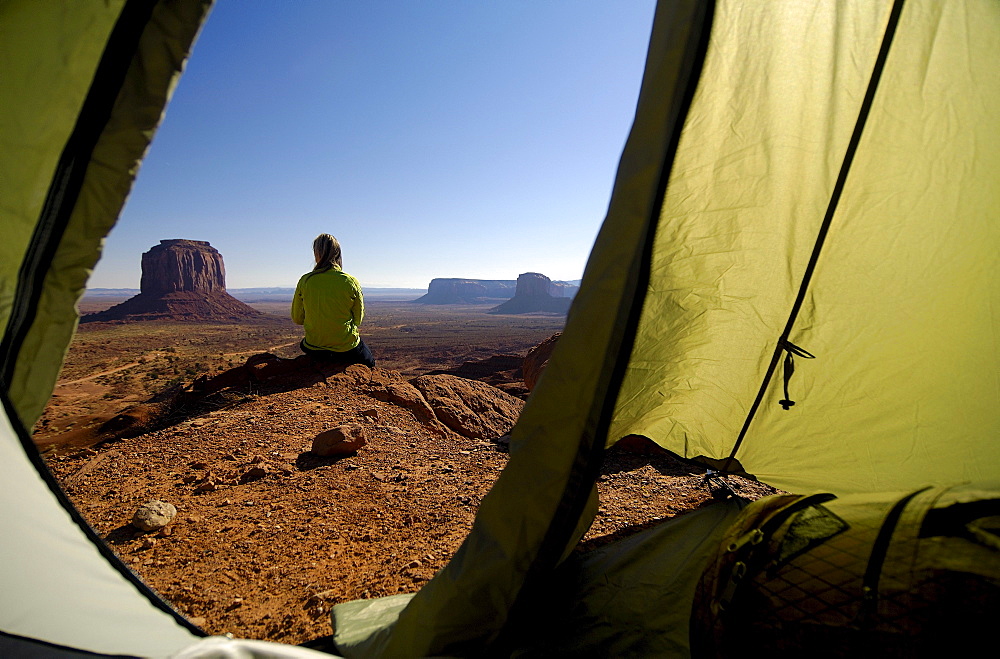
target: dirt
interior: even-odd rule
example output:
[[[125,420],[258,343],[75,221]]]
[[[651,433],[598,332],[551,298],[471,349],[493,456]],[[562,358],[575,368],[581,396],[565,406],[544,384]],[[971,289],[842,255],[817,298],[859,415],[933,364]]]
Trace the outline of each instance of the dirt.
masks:
[[[471,439],[417,419],[407,407],[376,397],[374,382],[414,375],[380,367],[366,377],[334,375],[297,390],[219,391],[190,415],[152,432],[83,450],[58,442],[59,433],[49,436],[48,464],[77,507],[124,562],[185,615],[209,633],[296,643],[330,634],[329,607],[343,601],[415,591],[445,565],[469,531],[478,505],[508,460],[500,438]],[[703,505],[712,498],[701,469],[682,464],[662,452],[639,452],[609,451],[599,483],[601,510],[578,551],[587,551]],[[363,424],[368,443],[354,455],[323,459],[310,452],[312,437],[343,422]],[[165,529],[147,534],[129,524],[135,509],[153,499],[175,504],[178,515]],[[552,329],[546,326],[494,341],[487,347],[496,354],[511,354],[510,347]],[[453,352],[452,368],[486,348],[464,342],[453,343],[436,354]],[[385,323],[379,345],[402,351],[406,346],[388,345],[392,325],[416,328],[404,336],[429,332],[419,322]],[[99,383],[74,365],[72,352],[69,377],[76,387]],[[740,494],[753,498],[772,492],[763,485],[739,480]],[[424,372],[450,361],[418,362]],[[102,367],[109,372],[122,366],[113,362]],[[478,326],[480,319],[453,320]],[[134,353],[120,358],[137,362]],[[99,339],[113,343],[112,333]]]

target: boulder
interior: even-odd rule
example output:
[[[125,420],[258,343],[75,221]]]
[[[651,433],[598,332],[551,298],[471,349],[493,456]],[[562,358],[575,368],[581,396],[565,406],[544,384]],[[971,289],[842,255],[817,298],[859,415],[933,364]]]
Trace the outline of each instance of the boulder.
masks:
[[[314,454],[322,456],[334,456],[354,453],[367,444],[364,426],[358,423],[347,423],[318,434],[313,440],[311,449]]]
[[[405,381],[391,381],[383,385],[384,389],[374,389],[371,394],[377,399],[382,400],[400,405],[411,411],[417,420],[442,433],[446,430],[438,420],[434,411],[417,388]]]
[[[448,369],[441,369],[429,371],[426,375],[447,374],[480,381],[495,387],[520,398],[526,398],[529,391],[523,384],[522,366],[524,358],[518,355],[508,354],[492,355],[488,359],[463,362],[460,366]]]
[[[484,383],[450,375],[425,375],[411,380],[411,384],[420,392],[440,422],[453,431],[466,437],[480,439],[495,439],[510,431],[517,419],[523,406],[522,400]]]
[[[176,507],[172,504],[157,500],[153,500],[139,507],[134,514],[131,523],[137,529],[148,532],[158,530],[164,527],[168,524],[173,521],[177,513]]]

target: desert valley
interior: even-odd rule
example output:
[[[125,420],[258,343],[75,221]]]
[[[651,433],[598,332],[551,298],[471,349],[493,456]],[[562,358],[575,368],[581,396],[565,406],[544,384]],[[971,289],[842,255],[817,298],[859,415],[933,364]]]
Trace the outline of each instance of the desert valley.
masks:
[[[445,565],[470,529],[479,503],[507,462],[506,434],[515,422],[536,374],[521,368],[530,351],[560,331],[567,316],[558,310],[494,312],[505,300],[452,300],[450,304],[421,304],[404,295],[368,296],[362,333],[378,361],[376,368],[317,366],[298,358],[301,329],[288,319],[289,296],[260,294],[247,297],[245,316],[226,319],[152,313],[148,305],[138,310],[149,317],[117,319],[92,315],[127,303],[126,296],[88,296],[79,305],[85,319],[75,336],[51,402],[35,429],[35,440],[52,472],[89,523],[127,565],[192,621],[210,633],[297,643],[314,642],[330,634],[329,608],[338,602],[415,591]],[[712,497],[701,469],[678,462],[649,442],[636,441],[609,451],[598,485],[602,508],[577,551],[587,552],[708,502]],[[171,504],[177,512],[167,525],[145,532],[131,523],[136,509],[153,499]],[[314,439],[337,428],[363,438],[364,446],[342,455],[319,455]],[[754,498],[770,492],[758,483],[734,481],[743,496]],[[169,293],[184,310],[195,297]],[[449,290],[475,290],[483,284],[448,284]],[[224,299],[225,314],[238,308]]]

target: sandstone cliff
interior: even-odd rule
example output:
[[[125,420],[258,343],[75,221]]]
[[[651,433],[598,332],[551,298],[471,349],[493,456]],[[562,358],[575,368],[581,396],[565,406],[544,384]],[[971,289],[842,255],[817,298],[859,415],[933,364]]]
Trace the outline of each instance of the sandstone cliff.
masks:
[[[224,264],[221,254],[206,241],[175,239],[164,240],[142,255],[141,263],[142,271],[140,287],[141,293],[150,296],[160,296],[177,292],[188,292],[212,294],[218,292],[226,293]]]
[[[469,304],[494,302],[498,299],[509,299],[515,294],[515,282],[511,280],[487,280],[456,278],[434,278],[429,285],[427,294],[414,301],[424,304]]]
[[[234,298],[226,292],[225,271],[222,255],[206,241],[173,239],[164,240],[142,255],[140,293],[120,304],[98,313],[84,316],[80,322],[162,320],[236,320],[262,315],[258,311]]]

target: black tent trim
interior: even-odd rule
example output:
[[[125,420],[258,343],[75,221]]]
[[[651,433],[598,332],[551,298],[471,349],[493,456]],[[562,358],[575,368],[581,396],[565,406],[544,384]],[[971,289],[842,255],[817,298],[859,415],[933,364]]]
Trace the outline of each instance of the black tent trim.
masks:
[[[802,306],[835,214],[870,112],[898,24],[905,0],[895,0],[889,16],[881,45],[865,95],[860,107],[857,120],[850,140],[822,222],[818,231],[811,255],[803,274],[797,294],[784,329],[777,341],[769,364],[759,389],[722,471],[728,473],[734,459],[762,402],[781,357],[787,350],[791,355],[789,337]]]
[[[13,379],[19,352],[36,316],[45,278],[68,225],[81,191],[94,149],[109,120],[146,26],[157,3],[144,0],[129,0],[124,7],[111,33],[73,130],[68,139],[58,162],[37,223],[20,268],[10,316],[0,347],[0,386],[7,392]]]
[[[50,471],[34,444],[29,433],[16,415],[14,408],[6,390],[0,390],[0,397],[5,411],[27,457],[54,497],[88,539],[96,548],[104,559],[158,609],[168,614],[180,625],[197,636],[204,637],[208,634],[193,624],[148,586],[141,578],[125,565],[94,530],[71,502]]]
[[[684,124],[698,86],[710,39],[715,9],[715,0],[705,0],[695,9],[691,19],[699,36],[688,41],[683,68],[687,73],[683,95],[675,101],[665,121],[674,125],[660,168],[660,175],[645,224],[645,235],[639,253],[630,266],[626,290],[619,307],[617,317],[626,319],[612,338],[612,348],[605,353],[601,379],[596,388],[595,404],[589,411],[584,432],[579,441],[572,468],[556,512],[525,578],[524,585],[512,610],[526,609],[533,597],[532,586],[543,583],[545,574],[555,567],[572,535],[585,508],[603,461],[605,444],[634,343],[648,289],[653,250],[659,217]]]
[[[135,655],[112,655],[97,653],[12,634],[0,630],[0,656],[26,658],[67,659],[99,658],[104,659],[132,659]]]

